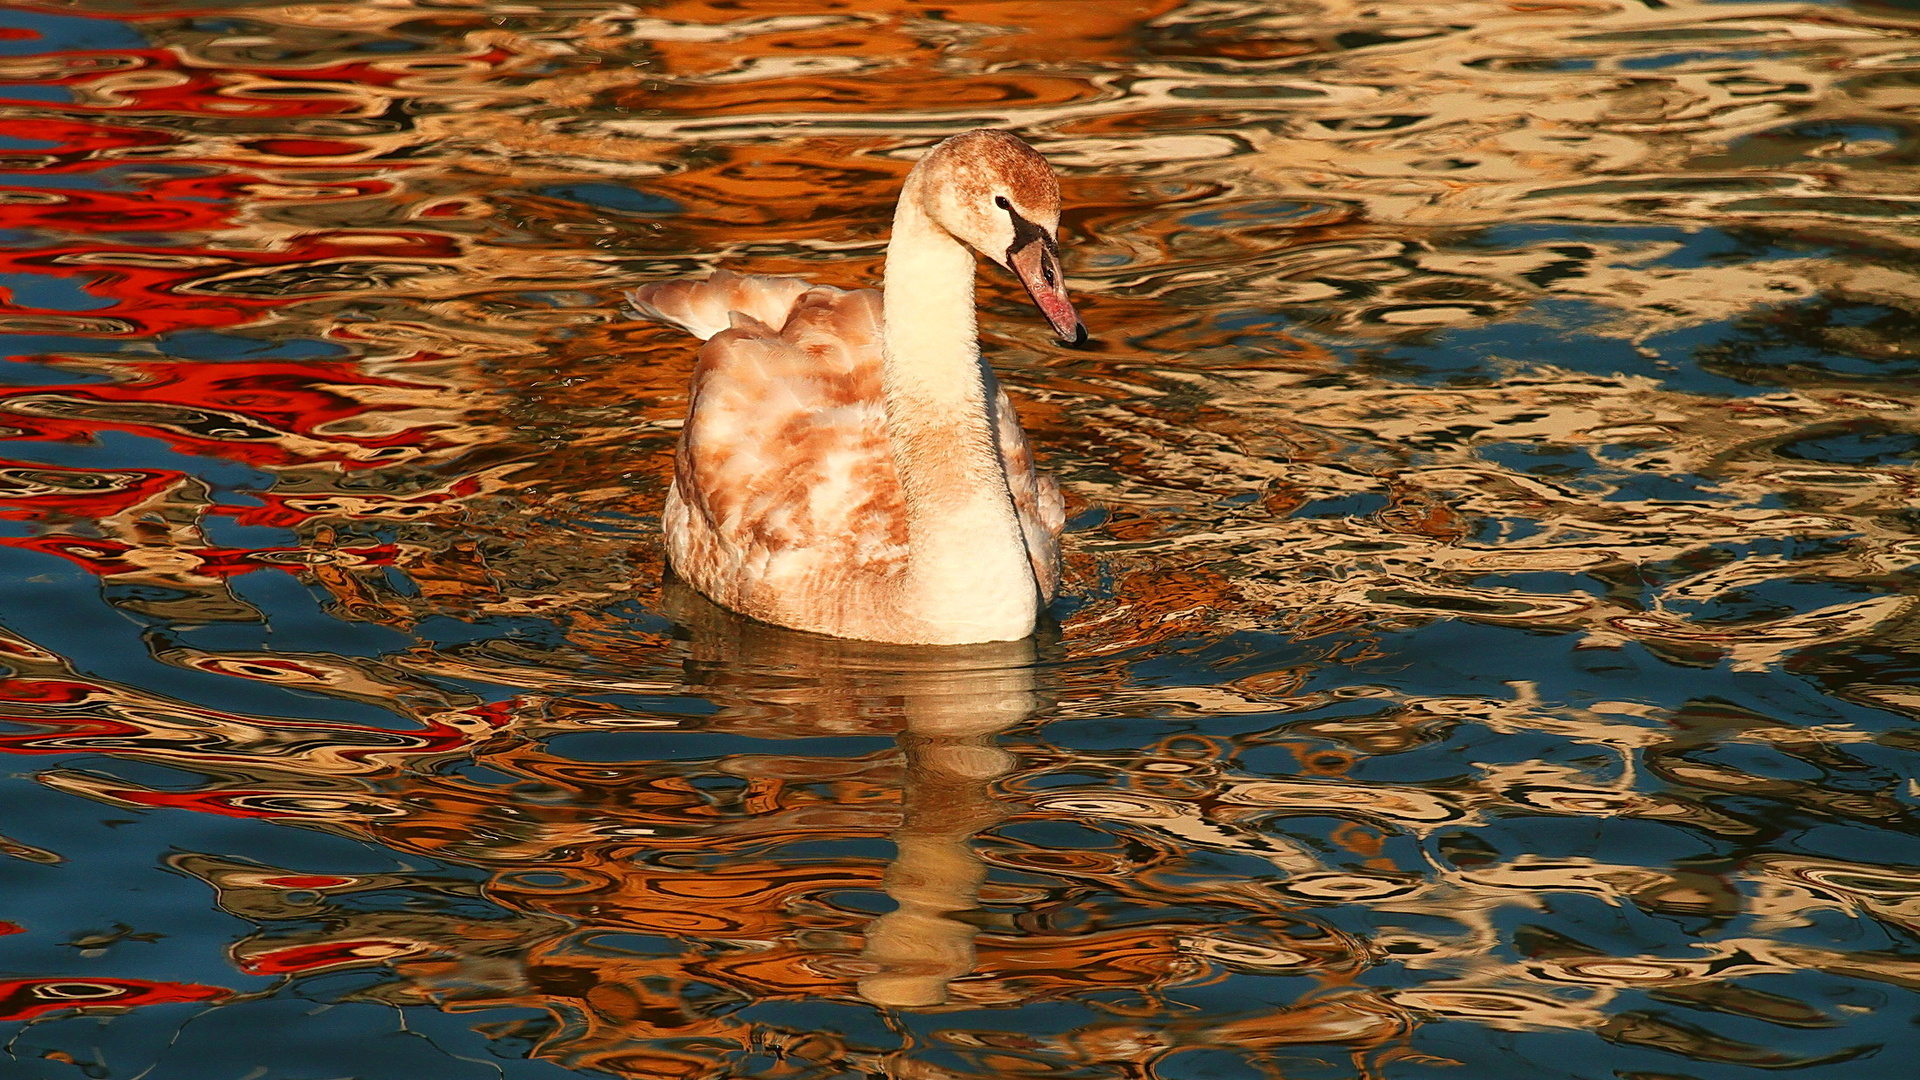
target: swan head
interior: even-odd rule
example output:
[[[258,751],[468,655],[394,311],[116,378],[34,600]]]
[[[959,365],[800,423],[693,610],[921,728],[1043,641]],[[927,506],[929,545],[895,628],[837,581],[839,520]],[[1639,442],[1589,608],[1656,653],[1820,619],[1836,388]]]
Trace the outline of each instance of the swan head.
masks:
[[[1018,277],[1063,344],[1080,344],[1088,335],[1068,296],[1060,266],[1056,236],[1061,210],[1060,188],[1054,172],[1040,154],[1017,136],[994,129],[976,129],[952,137],[935,146],[916,166],[909,180],[909,196],[918,198],[921,210],[947,233]]]

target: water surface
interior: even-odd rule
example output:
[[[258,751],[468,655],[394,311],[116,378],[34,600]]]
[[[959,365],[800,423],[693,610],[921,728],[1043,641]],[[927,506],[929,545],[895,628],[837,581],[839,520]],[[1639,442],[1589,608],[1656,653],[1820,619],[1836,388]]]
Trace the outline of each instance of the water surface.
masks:
[[[14,1],[0,13],[0,629],[0,1000],[6,1075],[43,1080],[563,1077],[1559,1078],[1872,1080],[1904,1074],[1920,1019],[1920,668],[1913,568],[1920,559],[1919,17],[1899,3],[1104,0],[236,3]],[[1096,344],[1062,351],[1005,275],[982,273],[985,345],[1069,501],[1066,594],[1036,641],[952,651],[882,649],[749,627],[664,584],[656,525],[693,350],[684,334],[619,314],[621,288],[713,267],[875,284],[894,193],[919,152],[981,124],[1019,129],[1063,171],[1067,270]]]

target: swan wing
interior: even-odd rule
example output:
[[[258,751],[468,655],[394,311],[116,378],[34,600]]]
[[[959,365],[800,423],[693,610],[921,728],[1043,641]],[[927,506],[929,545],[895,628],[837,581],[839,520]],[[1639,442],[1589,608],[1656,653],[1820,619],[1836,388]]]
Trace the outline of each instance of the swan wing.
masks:
[[[1049,474],[1038,471],[1031,449],[1011,402],[1003,390],[997,390],[995,413],[997,442],[1029,557],[1041,596],[1049,603],[1055,595],[1060,574],[1058,539],[1065,526],[1064,503],[1057,481]]]
[[[740,275],[717,269],[705,280],[678,279],[653,283],[626,292],[629,312],[635,316],[673,324],[706,341],[731,327],[734,314],[743,314],[768,327],[783,327],[800,297],[814,288],[803,279],[760,275]]]

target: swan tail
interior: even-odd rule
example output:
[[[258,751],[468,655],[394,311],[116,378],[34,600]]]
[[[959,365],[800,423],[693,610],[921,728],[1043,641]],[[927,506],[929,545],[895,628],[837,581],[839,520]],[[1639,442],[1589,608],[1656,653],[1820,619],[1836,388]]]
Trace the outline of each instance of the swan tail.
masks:
[[[737,274],[717,269],[706,280],[678,279],[652,283],[626,292],[626,314],[676,325],[705,341],[732,326],[736,312],[776,330],[783,326],[802,295],[816,287],[798,278]]]

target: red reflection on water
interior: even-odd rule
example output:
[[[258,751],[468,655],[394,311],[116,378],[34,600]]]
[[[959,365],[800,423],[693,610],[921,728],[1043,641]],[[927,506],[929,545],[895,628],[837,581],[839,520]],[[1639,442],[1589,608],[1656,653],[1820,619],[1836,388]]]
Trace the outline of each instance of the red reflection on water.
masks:
[[[30,162],[34,172],[64,173],[97,171],[113,163],[100,157],[103,152],[160,146],[178,142],[178,137],[170,132],[127,126],[84,122],[70,117],[14,116],[7,120],[9,137],[49,142],[54,145],[44,149],[10,151],[0,156],[17,163]]]
[[[121,513],[171,489],[187,477],[182,471],[152,469],[101,471],[54,470],[37,463],[0,459],[0,518],[27,520],[53,516],[96,520]]]
[[[197,984],[89,978],[50,978],[0,981],[0,1020],[26,1020],[73,1008],[103,1006],[119,1008],[168,1003],[220,1001],[233,995],[228,989]]]
[[[210,228],[227,223],[226,206],[190,195],[174,202],[161,192],[130,193],[74,191],[56,193],[27,188],[0,187],[0,228],[23,228],[37,226],[77,230],[121,233]]]
[[[371,375],[350,363],[258,361],[228,364],[183,361],[125,364],[140,376],[123,382],[62,388],[22,387],[0,395],[0,411],[11,414],[6,421],[22,431],[14,437],[84,441],[103,429],[160,436],[181,451],[266,466],[281,466],[315,458],[336,462],[344,468],[366,467],[348,455],[327,452],[329,447],[368,449],[417,446],[426,440],[417,428],[386,437],[345,436],[325,431],[327,427],[372,413],[405,411],[406,404],[370,404],[347,394],[349,389],[373,398],[381,390],[419,389],[416,384]],[[287,446],[289,434],[309,441]]]
[[[187,548],[178,546],[169,549],[195,562],[195,572],[200,575],[220,578],[249,573],[269,566],[304,565],[312,560],[307,548]],[[10,540],[10,546],[61,556],[99,575],[113,575],[136,569],[139,564],[129,555],[147,549],[128,544],[79,540],[62,536],[45,536]],[[330,554],[335,559],[346,554],[362,565],[391,565],[397,551],[391,544],[340,549]]]
[[[292,889],[316,889],[352,883],[358,879],[326,875],[280,875],[260,878],[257,884]]]
[[[432,951],[431,946],[418,942],[393,939],[361,938],[320,944],[304,944],[252,953],[236,958],[239,966],[251,975],[309,974],[330,968],[385,962],[409,955]]]
[[[453,238],[427,233],[345,231],[303,235],[272,251],[218,251],[183,257],[176,249],[101,245],[60,244],[0,253],[0,272],[78,278],[88,292],[111,302],[88,313],[110,313],[134,325],[122,332],[154,334],[177,330],[229,326],[257,320],[263,311],[300,299],[353,290],[347,281],[335,286],[327,274],[383,266],[373,260],[450,260],[460,255]],[[62,316],[67,310],[26,307],[11,298],[0,305],[0,311]],[[267,277],[275,269],[300,267],[308,273]],[[227,185],[213,184],[208,189],[221,192]],[[398,270],[417,270],[422,267],[402,265]]]

